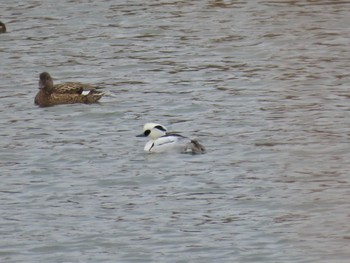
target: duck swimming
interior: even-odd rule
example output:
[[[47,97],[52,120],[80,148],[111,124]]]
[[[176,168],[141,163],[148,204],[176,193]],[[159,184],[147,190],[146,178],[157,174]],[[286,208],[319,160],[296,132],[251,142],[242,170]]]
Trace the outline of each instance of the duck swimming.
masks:
[[[187,137],[174,133],[167,133],[166,127],[160,124],[154,123],[146,123],[143,128],[144,132],[136,137],[148,137],[150,140],[146,144],[143,151],[155,153],[172,152],[193,153],[191,154],[205,153],[205,149],[197,140],[193,140]]]
[[[39,87],[39,91],[36,95],[35,100],[34,99],[35,104],[41,107],[47,107],[62,104],[66,104],[83,103],[88,104],[95,103],[105,94],[102,92],[95,89],[97,88],[89,84],[85,84],[78,82],[70,82],[59,84],[54,85],[51,77],[49,73],[45,72],[40,74]]]

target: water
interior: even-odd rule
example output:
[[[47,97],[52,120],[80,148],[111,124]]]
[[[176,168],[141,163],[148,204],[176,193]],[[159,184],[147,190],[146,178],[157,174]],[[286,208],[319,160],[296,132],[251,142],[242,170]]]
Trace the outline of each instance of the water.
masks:
[[[0,7],[2,13],[1,20],[7,24],[8,34],[0,34],[1,142],[0,163],[1,178],[0,195],[0,262],[318,262],[348,262],[350,256],[349,197],[350,179],[349,127],[350,123],[349,88],[350,5],[345,1],[144,1],[33,1],[2,0]],[[80,81],[104,86],[107,94],[98,105],[67,105],[38,109],[33,102],[38,86],[38,75],[43,71],[50,72],[55,82]],[[148,155],[143,153],[144,140],[135,137],[150,120],[166,125],[171,130],[198,139],[209,151],[204,155]]]

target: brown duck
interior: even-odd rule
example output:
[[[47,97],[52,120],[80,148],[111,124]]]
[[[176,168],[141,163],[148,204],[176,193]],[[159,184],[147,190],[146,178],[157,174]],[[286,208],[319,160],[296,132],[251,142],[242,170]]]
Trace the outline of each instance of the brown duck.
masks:
[[[45,72],[40,74],[39,87],[39,91],[36,96],[34,102],[41,107],[47,107],[62,104],[66,104],[83,103],[87,104],[96,103],[104,94],[103,92],[96,90],[96,87],[78,82],[70,82],[59,84],[53,84],[53,81],[49,73]]]
[[[6,27],[4,23],[0,21],[0,33],[6,33]]]

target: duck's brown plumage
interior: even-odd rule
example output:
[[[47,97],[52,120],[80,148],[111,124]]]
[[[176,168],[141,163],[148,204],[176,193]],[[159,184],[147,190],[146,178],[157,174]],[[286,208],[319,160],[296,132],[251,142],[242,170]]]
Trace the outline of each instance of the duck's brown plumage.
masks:
[[[39,91],[36,96],[34,102],[41,107],[47,107],[62,104],[87,103],[85,104],[96,103],[104,94],[104,93],[95,89],[97,88],[89,84],[85,84],[78,82],[70,82],[59,84],[54,85],[51,77],[49,73],[44,72],[40,74],[39,87]],[[84,94],[84,91],[88,91],[88,94]]]
[[[6,27],[4,23],[0,21],[0,33],[6,33]]]

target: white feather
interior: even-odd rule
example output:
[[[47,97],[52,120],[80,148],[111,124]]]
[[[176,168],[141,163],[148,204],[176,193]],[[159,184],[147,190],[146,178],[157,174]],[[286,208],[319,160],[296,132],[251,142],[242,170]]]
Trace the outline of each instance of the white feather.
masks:
[[[159,138],[155,140],[151,140],[145,145],[144,150],[150,152],[154,152],[161,153],[159,152],[179,151],[183,151],[186,147],[186,146],[190,141],[189,139],[185,137],[173,136],[165,136]]]

